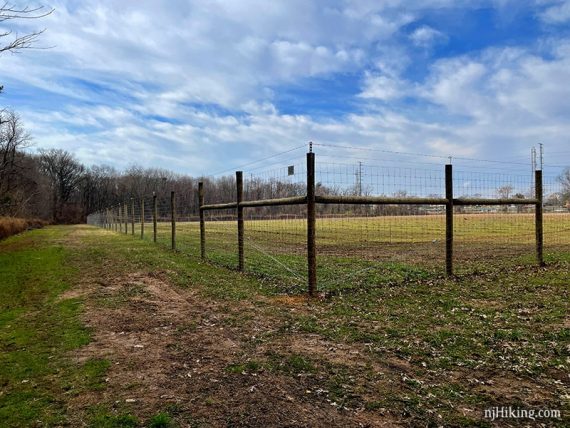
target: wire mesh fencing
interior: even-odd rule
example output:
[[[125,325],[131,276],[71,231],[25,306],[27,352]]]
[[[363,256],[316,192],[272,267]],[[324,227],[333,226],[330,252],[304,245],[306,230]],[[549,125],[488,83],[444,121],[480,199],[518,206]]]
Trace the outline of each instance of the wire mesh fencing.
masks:
[[[553,260],[570,248],[570,210],[565,199],[566,191],[555,175],[522,168],[507,171],[500,166],[483,166],[460,160],[454,161],[454,166],[406,159],[376,159],[373,154],[351,150],[341,155],[324,151],[315,159],[315,153],[303,155],[296,154],[215,179],[203,179],[198,188],[179,196],[164,193],[135,198],[89,216],[88,222],[119,232],[131,234],[193,256],[205,258],[214,263],[254,274],[282,292],[294,293],[317,290],[331,292],[361,288],[403,279],[481,270],[488,266],[504,266]]]

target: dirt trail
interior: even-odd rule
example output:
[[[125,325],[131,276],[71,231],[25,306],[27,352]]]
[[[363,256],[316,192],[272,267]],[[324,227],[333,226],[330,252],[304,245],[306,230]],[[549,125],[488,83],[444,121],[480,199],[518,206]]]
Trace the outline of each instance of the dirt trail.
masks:
[[[70,414],[75,415],[74,425],[84,424],[89,407],[102,403],[112,408],[127,409],[143,420],[167,408],[182,426],[309,426],[376,427],[397,425],[389,415],[357,408],[343,408],[328,397],[325,387],[327,379],[306,373],[292,374],[277,370],[261,369],[253,372],[235,373],[226,369],[233,364],[264,359],[268,355],[302,354],[334,364],[348,364],[358,369],[381,370],[370,362],[363,349],[351,348],[346,345],[330,344],[313,335],[281,334],[272,339],[282,320],[277,316],[270,316],[266,302],[236,302],[226,303],[207,300],[194,291],[169,285],[165,272],[138,272],[116,276],[101,271],[100,266],[86,266],[83,270],[83,279],[62,298],[81,296],[85,302],[84,322],[93,330],[93,341],[72,356],[79,363],[96,357],[110,360],[105,389],[77,395],[70,403]],[[280,310],[302,311],[299,306],[284,303]],[[79,233],[70,236],[70,245],[78,245]]]

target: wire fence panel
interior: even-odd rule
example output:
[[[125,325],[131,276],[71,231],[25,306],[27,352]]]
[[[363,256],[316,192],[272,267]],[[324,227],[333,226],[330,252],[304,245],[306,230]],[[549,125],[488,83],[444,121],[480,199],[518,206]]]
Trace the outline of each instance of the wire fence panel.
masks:
[[[562,185],[558,177],[552,175],[544,176],[544,233],[545,249],[547,253],[552,252],[562,251],[570,246],[570,201],[565,201],[565,192],[569,192],[569,189],[564,190]]]
[[[505,167],[499,162],[482,165],[465,158],[454,161],[454,167],[445,166],[434,159],[421,160],[394,151],[395,158],[384,158],[373,150],[349,148],[344,150],[324,148],[314,164],[314,154],[299,157],[298,148],[232,175],[202,179],[203,201],[199,196],[197,183],[189,180],[187,189],[179,195],[163,191],[125,201],[88,216],[88,223],[153,241],[193,257],[200,257],[203,249],[207,260],[234,269],[242,269],[261,278],[281,293],[299,293],[311,288],[311,257],[316,253],[318,290],[333,293],[413,278],[452,273],[455,259],[458,273],[479,271],[487,266],[505,266],[541,262],[541,241],[547,261],[555,260],[570,249],[570,205],[567,194],[570,190],[563,186],[556,173],[535,172],[521,164]],[[315,246],[310,242],[315,221]]]
[[[206,235],[206,254],[208,259],[221,265],[232,268],[236,268],[238,261],[237,229],[236,226],[237,215],[235,209],[226,209],[222,210],[210,210],[205,213]]]
[[[480,269],[481,265],[531,262],[535,261],[535,208],[534,204],[524,205],[481,205],[455,206],[454,237],[454,256],[463,270]],[[454,195],[459,198],[496,199],[510,199],[531,200],[535,198],[535,188],[534,177],[531,171],[519,174],[479,171],[475,172],[455,169],[454,174]]]
[[[245,227],[245,237],[244,241],[245,253],[245,270],[266,279],[272,279],[273,284],[282,292],[301,292],[305,290],[307,281],[307,264],[306,260],[307,248],[306,241],[307,237],[306,214],[306,206],[293,205],[285,207],[268,207],[246,208],[244,213]]]

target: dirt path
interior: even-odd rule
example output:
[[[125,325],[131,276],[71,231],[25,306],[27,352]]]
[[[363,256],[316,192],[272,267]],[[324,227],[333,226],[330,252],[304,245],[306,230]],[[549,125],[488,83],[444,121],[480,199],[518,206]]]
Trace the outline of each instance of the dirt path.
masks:
[[[84,322],[93,332],[93,341],[72,356],[78,363],[96,358],[110,361],[105,388],[76,396],[69,403],[77,425],[84,424],[88,409],[101,403],[114,409],[124,409],[144,420],[161,411],[168,411],[181,426],[335,426],[352,427],[396,425],[395,420],[383,411],[365,411],[362,403],[336,402],[329,378],[313,368],[314,361],[329,367],[332,374],[345,373],[344,366],[363,372],[363,379],[371,379],[371,383],[386,381],[377,379],[381,369],[366,356],[364,349],[329,343],[312,334],[286,333],[287,313],[305,310],[302,300],[292,302],[268,301],[262,298],[251,302],[220,302],[201,297],[198,292],[170,285],[164,272],[137,272],[115,274],[111,259],[106,259],[105,266],[87,263],[82,266],[82,280],[63,297],[82,297],[85,302]],[[68,238],[67,245],[81,245],[82,233],[77,231]]]

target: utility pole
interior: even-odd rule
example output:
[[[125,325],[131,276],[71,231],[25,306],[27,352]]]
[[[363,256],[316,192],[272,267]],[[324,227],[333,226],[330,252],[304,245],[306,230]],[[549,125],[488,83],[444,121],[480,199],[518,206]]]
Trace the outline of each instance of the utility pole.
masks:
[[[537,157],[536,148],[532,146],[531,151],[531,178],[532,176],[534,181],[535,179],[535,172],[537,169]],[[536,183],[533,181],[531,185],[531,194],[532,196],[534,192],[536,187]]]
[[[358,178],[357,186],[358,196],[362,196],[362,163],[360,160],[358,163],[357,180]]]

